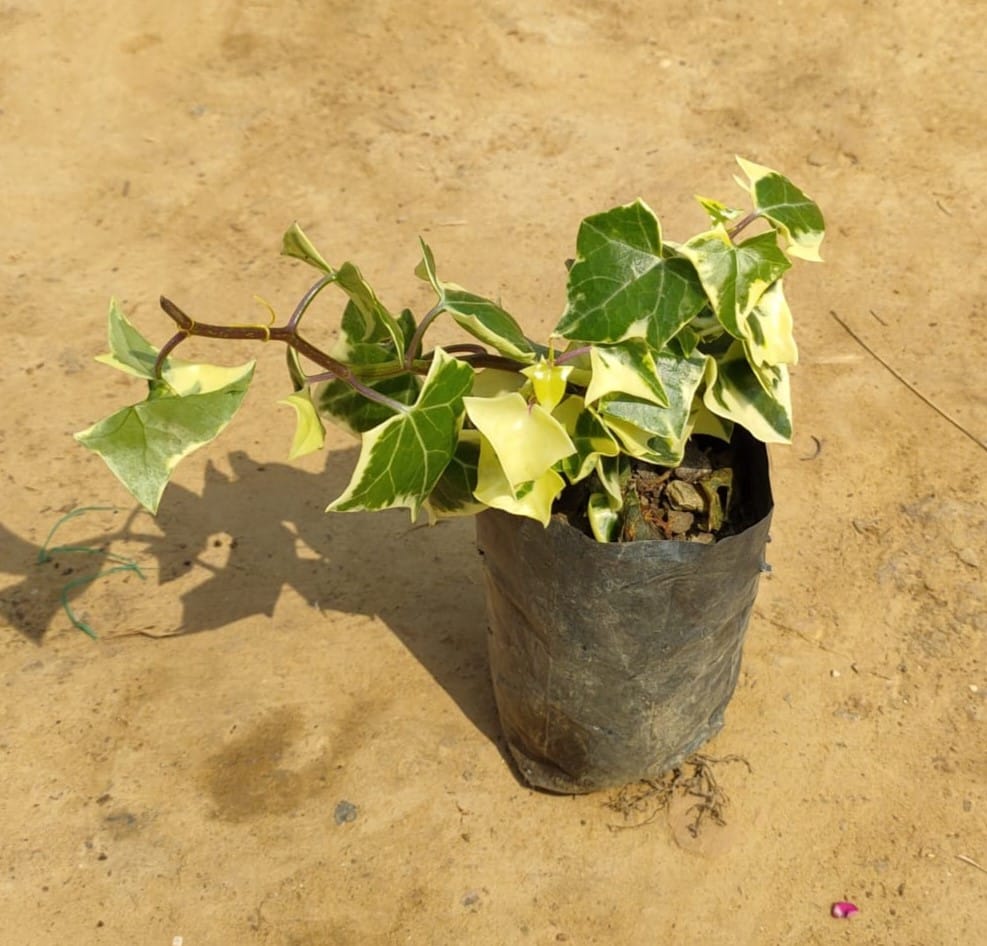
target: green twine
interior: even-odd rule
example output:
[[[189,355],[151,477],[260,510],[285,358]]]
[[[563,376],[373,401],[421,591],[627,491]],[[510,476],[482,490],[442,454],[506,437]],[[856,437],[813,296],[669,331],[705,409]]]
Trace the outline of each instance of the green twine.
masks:
[[[68,594],[74,588],[90,584],[103,577],[119,572],[126,571],[134,573],[143,580],[145,576],[136,561],[99,548],[74,545],[48,546],[57,531],[65,522],[91,511],[116,511],[116,507],[88,506],[76,508],[60,518],[52,527],[38,552],[37,563],[42,564],[52,560],[54,554],[65,553],[100,554],[107,560],[118,563],[109,568],[101,570],[91,575],[81,576],[71,580],[62,587],[60,598],[64,610],[73,626],[94,640],[98,639],[97,633],[86,621],[75,614],[68,600]]]

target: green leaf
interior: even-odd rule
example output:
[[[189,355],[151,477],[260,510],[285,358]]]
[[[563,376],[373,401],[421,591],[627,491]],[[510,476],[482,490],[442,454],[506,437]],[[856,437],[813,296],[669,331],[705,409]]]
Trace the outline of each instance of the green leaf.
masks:
[[[462,430],[453,456],[433,489],[424,505],[431,519],[470,515],[483,510],[486,506],[474,498],[474,494],[477,484],[477,470],[479,459],[481,435],[474,430]]]
[[[629,339],[617,345],[609,346],[594,345],[590,351],[592,377],[585,394],[586,404],[591,404],[612,393],[619,393],[651,401],[661,406],[668,406],[668,398],[661,383],[651,347],[642,339]]]
[[[157,510],[163,490],[179,461],[199,447],[213,440],[227,425],[241,404],[253,375],[254,362],[235,369],[219,369],[212,366],[197,366],[203,369],[196,373],[190,365],[185,372],[185,390],[197,392],[178,395],[164,382],[152,383],[148,400],[120,410],[76,435],[78,441],[101,456],[112,471],[143,506],[154,514]],[[233,377],[220,387],[213,387],[219,377],[228,378]]]
[[[696,353],[686,359],[667,353],[662,353],[655,359],[664,388],[669,398],[669,407],[662,407],[639,399],[618,397],[606,398],[599,408],[601,417],[627,453],[634,457],[659,465],[674,466],[680,463],[690,431],[693,399],[705,375],[708,356]]]
[[[687,241],[681,251],[693,264],[719,321],[734,338],[748,338],[747,317],[768,287],[790,267],[791,263],[778,246],[774,232],[762,233],[735,246],[722,225]]]
[[[386,404],[369,399],[347,383],[337,379],[326,383],[318,388],[315,396],[319,411],[342,428],[356,435],[362,435],[396,415],[396,411]],[[394,377],[364,382],[367,386],[400,403],[410,405],[416,401],[420,390],[420,383],[414,375],[400,375]]]
[[[582,480],[593,472],[600,456],[614,457],[620,453],[619,446],[595,411],[587,407],[583,399],[577,396],[569,396],[553,412],[553,417],[563,425],[575,448],[575,452],[560,461],[559,467],[572,483]]]
[[[282,255],[299,259],[329,275],[333,275],[334,271],[311,242],[296,221],[285,233],[282,240]]]
[[[377,510],[398,507],[410,508],[414,520],[423,502],[435,486],[455,452],[462,416],[463,396],[470,388],[473,372],[471,367],[436,348],[429,372],[416,402],[405,413],[397,414],[364,434],[360,456],[348,487],[328,508],[333,511]]]
[[[756,438],[766,443],[790,443],[792,434],[792,412],[788,368],[784,365],[764,366],[756,373],[748,362],[743,344],[735,341],[728,351],[716,360],[710,359],[704,403],[710,411],[745,428]]]
[[[302,456],[320,449],[324,446],[325,430],[318,412],[313,402],[310,389],[306,389],[296,392],[278,402],[294,408],[296,415],[296,429],[289,454],[290,459]]]
[[[108,338],[110,353],[96,356],[96,361],[138,377],[150,380],[154,378],[154,367],[159,353],[128,320],[116,300],[111,298],[108,316]]]
[[[521,394],[515,392],[493,398],[466,397],[464,404],[469,419],[489,443],[494,451],[509,483],[515,488],[526,482],[536,480],[557,462],[574,452],[575,448],[564,428],[552,415],[538,404],[529,405]]]
[[[376,427],[395,415],[396,411],[391,406],[368,398],[344,380],[335,379],[318,386],[314,400],[320,412],[345,429],[355,434],[360,435]],[[360,368],[369,366],[398,365],[393,347],[374,343],[351,344],[343,341],[334,353],[359,375]],[[402,372],[393,376],[376,379],[362,379],[366,386],[402,404],[411,405],[417,400],[422,384],[415,374]],[[345,357],[338,353],[340,348],[345,348]]]
[[[568,288],[568,305],[554,332],[572,340],[612,345],[630,338],[644,338],[656,349],[661,349],[707,302],[691,265],[684,259],[664,256],[658,220],[646,204],[637,201],[585,219],[580,226],[577,242],[578,257],[570,270]]]
[[[405,352],[404,330],[401,323],[386,308],[377,297],[374,291],[365,280],[357,267],[349,262],[345,262],[336,273],[335,281],[348,295],[353,305],[352,312],[362,320],[362,333],[351,324],[346,331],[353,331],[355,340],[363,342],[375,342],[385,337],[390,339],[396,351]]]
[[[824,218],[817,204],[785,177],[774,170],[737,157],[737,161],[749,179],[751,196],[758,214],[768,220],[789,242],[788,254],[811,261],[822,261],[818,251],[825,233]]]
[[[420,240],[423,257],[415,272],[418,277],[430,283],[437,294],[439,306],[450,313],[455,321],[465,330],[506,357],[525,363],[531,362],[535,359],[536,350],[513,317],[498,305],[490,300],[472,293],[452,283],[445,283],[438,279],[433,255],[429,246]]]

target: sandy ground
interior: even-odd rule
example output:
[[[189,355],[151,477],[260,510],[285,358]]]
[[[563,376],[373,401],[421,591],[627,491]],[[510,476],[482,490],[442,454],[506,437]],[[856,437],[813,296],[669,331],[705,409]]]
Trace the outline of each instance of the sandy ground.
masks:
[[[80,944],[647,944],[661,942],[934,946],[982,942],[987,915],[987,592],[982,222],[984,207],[982,13],[968,0],[593,2],[282,3],[24,2],[0,3],[0,151],[3,489],[0,556],[0,940],[21,946]],[[771,451],[777,508],[770,557],[727,727],[706,751],[750,762],[717,765],[729,823],[691,838],[681,803],[633,830],[603,794],[571,799],[526,790],[504,758],[486,672],[482,584],[469,521],[413,530],[403,515],[324,517],[355,459],[352,443],[334,432],[328,453],[287,465],[290,425],[280,352],[264,351],[249,406],[216,446],[186,462],[157,519],[135,513],[129,496],[70,436],[138,391],[90,358],[104,349],[105,309],[112,294],[158,342],[170,333],[155,304],[162,291],[201,318],[257,321],[256,291],[284,312],[307,285],[309,273],[277,256],[282,230],[297,218],[333,260],[356,259],[387,301],[419,307],[426,295],[413,276],[419,233],[431,243],[446,277],[503,300],[535,333],[552,325],[563,305],[565,260],[582,216],[641,195],[657,209],[673,239],[701,225],[691,194],[731,195],[734,152],[785,171],[822,204],[830,224],[825,267],[803,267],[789,280],[803,358],[794,378],[798,432],[794,446]],[[80,552],[38,565],[37,550],[61,515],[81,505],[117,506],[64,523],[56,542],[110,547],[144,568],[67,589],[67,600],[101,635],[95,643],[71,626],[59,602],[65,586],[94,565]],[[862,908],[849,922],[830,918],[830,902],[847,897]]]

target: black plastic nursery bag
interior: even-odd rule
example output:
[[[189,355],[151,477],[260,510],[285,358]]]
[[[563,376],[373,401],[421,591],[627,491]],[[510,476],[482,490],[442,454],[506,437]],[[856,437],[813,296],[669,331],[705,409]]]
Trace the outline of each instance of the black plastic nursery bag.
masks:
[[[582,793],[657,776],[675,766],[722,729],[724,711],[737,683],[744,636],[757,591],[772,510],[766,451],[761,443],[747,439],[738,446],[738,465],[756,524],[713,544],[655,540],[602,545],[556,516],[547,529],[534,521],[490,509],[477,517],[477,539],[486,572],[491,674],[502,727],[523,777],[533,786],[564,793]]]

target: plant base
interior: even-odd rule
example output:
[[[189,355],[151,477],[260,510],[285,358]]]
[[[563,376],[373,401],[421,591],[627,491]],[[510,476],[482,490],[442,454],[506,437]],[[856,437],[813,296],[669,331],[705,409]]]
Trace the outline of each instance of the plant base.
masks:
[[[764,445],[745,437],[738,444],[746,499],[758,510],[754,526],[709,545],[679,540],[599,544],[557,516],[546,530],[536,522],[489,509],[477,517],[477,539],[485,565],[491,674],[501,723],[511,751],[525,780],[534,787],[565,793],[583,793],[655,777],[677,765],[719,731],[739,673],[742,647],[762,568],[772,506]]]

